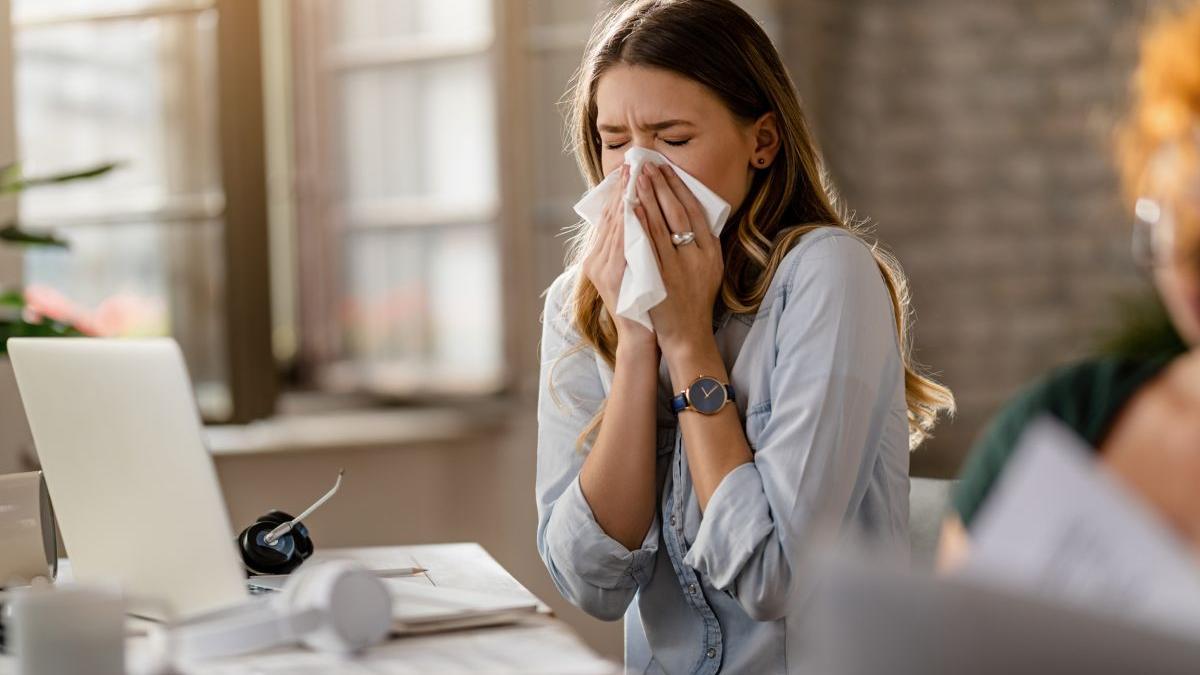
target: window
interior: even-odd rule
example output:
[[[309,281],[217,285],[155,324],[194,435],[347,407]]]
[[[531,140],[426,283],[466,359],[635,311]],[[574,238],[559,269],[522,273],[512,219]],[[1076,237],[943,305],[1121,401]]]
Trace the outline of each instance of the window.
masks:
[[[25,283],[30,287],[63,296],[108,334],[119,336],[172,335],[183,347],[203,414],[210,419],[248,418],[269,407],[273,368],[243,369],[256,342],[245,330],[257,322],[253,314],[231,300],[230,287],[249,299],[257,296],[241,276],[244,267],[230,252],[243,244],[255,223],[254,179],[230,170],[226,149],[233,138],[254,140],[253,126],[246,134],[245,116],[261,115],[260,102],[222,94],[233,90],[222,78],[218,47],[237,49],[239,32],[231,26],[246,13],[228,0],[174,2],[143,0],[15,0],[12,5],[18,154],[25,174],[37,175],[119,160],[121,167],[100,179],[29,192],[21,197],[21,217],[31,227],[52,227],[72,243],[69,251],[32,249],[25,256]],[[240,182],[233,196],[228,188],[230,181]],[[229,10],[230,22],[218,22]],[[253,172],[253,161],[243,162]]]
[[[503,330],[501,306],[499,141],[497,127],[495,33],[492,0],[309,0],[298,3],[293,40],[296,72],[297,232],[301,337],[299,359],[324,388],[392,394],[487,392],[498,387],[503,377]]]

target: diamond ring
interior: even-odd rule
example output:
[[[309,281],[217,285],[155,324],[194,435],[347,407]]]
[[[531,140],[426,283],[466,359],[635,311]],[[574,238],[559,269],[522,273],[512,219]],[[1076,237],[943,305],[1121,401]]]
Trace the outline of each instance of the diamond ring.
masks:
[[[672,233],[671,238],[673,245],[677,247],[693,243],[695,240],[695,236],[694,232],[688,231],[687,232],[677,233]]]

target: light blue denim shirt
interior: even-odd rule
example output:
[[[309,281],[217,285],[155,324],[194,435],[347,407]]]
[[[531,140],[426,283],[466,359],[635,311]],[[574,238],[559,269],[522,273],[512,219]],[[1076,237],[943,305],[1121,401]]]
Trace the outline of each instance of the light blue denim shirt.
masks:
[[[613,370],[592,349],[570,352],[581,339],[562,309],[578,272],[570,268],[551,285],[546,298],[541,349],[536,490],[539,552],[558,590],[572,603],[602,620],[625,619],[627,673],[795,673],[804,654],[800,641],[801,603],[795,582],[816,515],[831,516],[840,530],[907,547],[909,450],[903,369],[889,293],[867,244],[844,230],[822,227],[806,234],[785,256],[755,317],[720,312],[713,326],[718,346],[731,377],[753,460],[727,473],[701,514],[677,421],[669,410],[670,380],[664,363],[660,370],[657,446],[659,510],[640,548],[630,551],[602,531],[580,489],[578,475],[590,445],[577,451],[576,438],[609,394]]]

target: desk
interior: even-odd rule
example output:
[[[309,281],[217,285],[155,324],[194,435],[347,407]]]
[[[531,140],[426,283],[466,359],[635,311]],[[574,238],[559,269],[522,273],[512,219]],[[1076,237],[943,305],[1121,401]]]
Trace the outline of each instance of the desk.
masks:
[[[185,665],[182,672],[188,675],[281,674],[353,673],[388,674],[470,673],[474,675],[497,673],[611,674],[620,672],[619,665],[600,659],[539,600],[540,612],[516,624],[427,635],[394,638],[351,660],[299,648],[275,649],[251,655]],[[335,549],[316,552],[312,560],[353,559],[373,567],[420,566],[429,570],[426,575],[408,578],[409,583],[428,583],[445,587],[532,595],[477,543]],[[0,659],[0,675],[15,672],[15,665],[10,658]]]

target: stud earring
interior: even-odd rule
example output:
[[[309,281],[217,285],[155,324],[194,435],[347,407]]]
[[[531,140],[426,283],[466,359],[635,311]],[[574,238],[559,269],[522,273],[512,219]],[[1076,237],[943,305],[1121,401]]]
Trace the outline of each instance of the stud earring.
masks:
[[[757,161],[759,165],[761,165],[765,164],[766,160],[765,158],[760,157]]]

